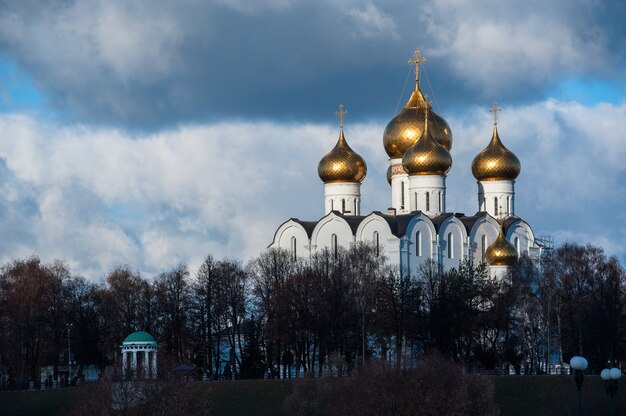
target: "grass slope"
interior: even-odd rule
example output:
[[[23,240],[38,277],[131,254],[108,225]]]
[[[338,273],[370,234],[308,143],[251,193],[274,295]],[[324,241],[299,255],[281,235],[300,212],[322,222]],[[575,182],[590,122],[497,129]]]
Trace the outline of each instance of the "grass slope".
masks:
[[[577,415],[577,391],[572,376],[506,376],[492,378],[495,386],[496,401],[500,407],[502,416],[568,416]],[[283,402],[293,389],[293,382],[285,380],[245,380],[239,381],[203,383],[210,398],[212,414],[223,416],[255,415],[260,416],[273,416],[282,415]],[[0,392],[0,414],[4,416],[17,416],[64,415],[69,404],[75,400],[79,400],[83,390],[78,388],[42,391]],[[586,376],[583,390],[583,398],[586,415],[600,416],[609,415],[609,400],[599,376]],[[616,397],[616,415],[626,414],[626,381],[622,381],[622,387]]]
[[[496,400],[500,408],[502,416],[569,416],[578,414],[578,399],[576,387],[572,376],[509,376],[505,377],[493,377]],[[604,389],[604,385],[599,376],[586,376],[582,390],[585,415],[601,416],[610,414],[610,400]],[[616,415],[626,415],[626,383],[623,379],[621,389],[615,397],[616,403]]]

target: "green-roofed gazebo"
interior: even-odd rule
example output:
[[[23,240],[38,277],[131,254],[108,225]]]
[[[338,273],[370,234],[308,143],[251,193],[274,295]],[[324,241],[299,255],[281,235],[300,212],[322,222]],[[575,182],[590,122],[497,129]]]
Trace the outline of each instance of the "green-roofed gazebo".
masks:
[[[155,346],[157,343],[153,336],[146,332],[142,331],[137,331],[127,336],[123,342],[124,345],[134,344],[141,343],[151,343]]]
[[[157,374],[157,343],[154,337],[148,333],[143,331],[137,331],[127,336],[123,341],[121,346],[122,360],[122,372],[124,377],[137,378],[151,378],[155,379]],[[141,359],[138,366],[138,358]],[[130,355],[130,360],[127,359]]]

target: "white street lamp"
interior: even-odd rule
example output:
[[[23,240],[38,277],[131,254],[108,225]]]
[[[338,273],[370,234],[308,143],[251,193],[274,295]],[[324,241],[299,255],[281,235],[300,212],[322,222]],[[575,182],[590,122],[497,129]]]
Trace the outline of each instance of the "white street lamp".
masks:
[[[574,371],[575,377],[575,381],[577,388],[578,392],[579,410],[579,415],[583,416],[582,391],[582,387],[584,379],[584,372],[588,366],[588,361],[584,357],[580,356],[573,356],[570,361],[570,366]]]
[[[605,384],[605,389],[611,400],[611,415],[615,415],[615,410],[614,397],[618,390],[618,381],[622,376],[621,369],[617,368],[613,368],[609,369],[607,368],[602,370],[600,375]]]

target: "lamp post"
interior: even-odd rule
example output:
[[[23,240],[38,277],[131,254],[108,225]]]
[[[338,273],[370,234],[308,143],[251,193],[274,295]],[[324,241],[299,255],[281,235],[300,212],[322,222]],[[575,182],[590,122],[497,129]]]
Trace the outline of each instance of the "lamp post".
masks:
[[[71,378],[72,367],[71,358],[71,340],[70,336],[72,325],[72,323],[67,323],[67,330],[68,350],[68,380],[67,378],[66,386],[70,386],[69,385]]]
[[[582,388],[583,383],[584,379],[584,372],[588,366],[588,361],[584,357],[578,356],[573,356],[570,361],[570,366],[574,371],[575,377],[574,379],[577,387],[578,393],[579,411],[579,415],[583,416]]]
[[[614,416],[615,414],[615,408],[614,397],[618,390],[618,381],[622,375],[620,368],[614,368],[608,369],[608,368],[602,370],[600,375],[605,385],[605,389],[611,400],[611,415]]]

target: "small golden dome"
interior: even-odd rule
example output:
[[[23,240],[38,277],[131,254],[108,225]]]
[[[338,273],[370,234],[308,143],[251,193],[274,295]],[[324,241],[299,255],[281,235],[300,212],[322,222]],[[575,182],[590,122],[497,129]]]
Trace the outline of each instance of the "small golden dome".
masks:
[[[497,180],[515,180],[518,176],[521,170],[521,163],[514,153],[507,149],[502,143],[499,137],[497,129],[497,120],[494,114],[494,128],[492,138],[488,146],[479,153],[474,159],[472,163],[472,172],[475,178],[480,181]],[[494,109],[489,111],[496,112],[501,110],[495,108],[496,103],[494,101]]]
[[[424,130],[416,143],[405,151],[402,161],[402,165],[404,169],[410,176],[419,175],[445,175],[450,169],[452,165],[452,159],[449,151],[435,140],[430,132],[429,121],[424,121]],[[427,117],[428,109],[423,116]]]
[[[367,171],[367,167],[363,158],[349,147],[345,139],[343,129],[343,115],[348,113],[343,112],[343,106],[340,106],[340,111],[336,114],[339,114],[341,118],[340,133],[338,141],[334,148],[321,159],[318,165],[318,174],[324,183],[343,182],[347,182],[360,183],[366,175]]]
[[[496,240],[486,249],[485,258],[489,265],[498,266],[502,266],[504,265],[509,266],[514,265],[518,258],[518,253],[511,243],[505,238],[502,224],[501,223],[499,234]]]

